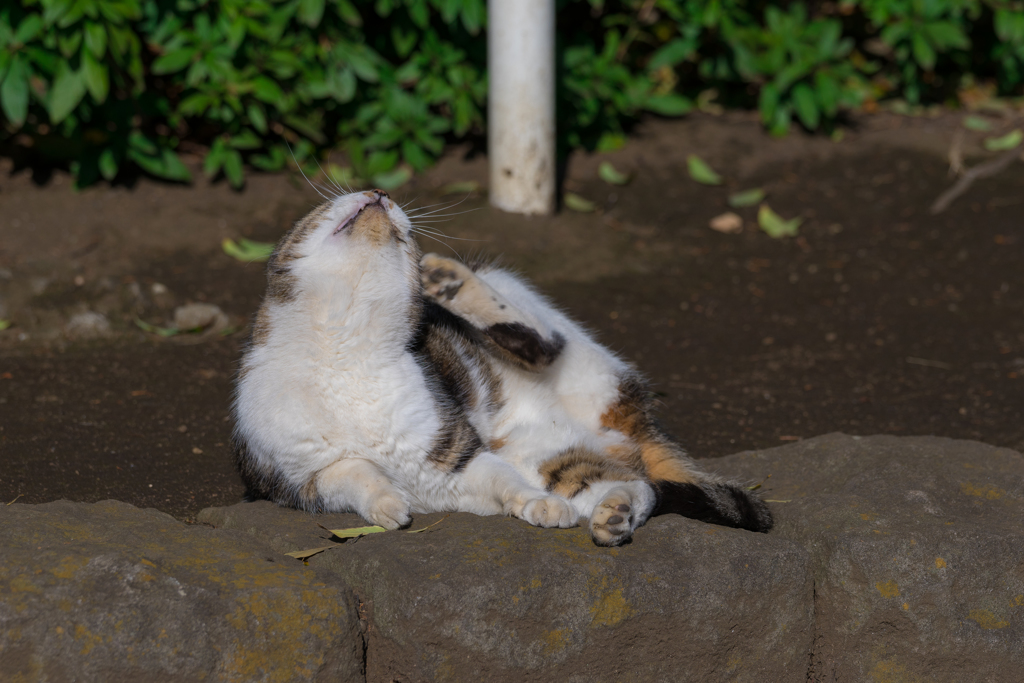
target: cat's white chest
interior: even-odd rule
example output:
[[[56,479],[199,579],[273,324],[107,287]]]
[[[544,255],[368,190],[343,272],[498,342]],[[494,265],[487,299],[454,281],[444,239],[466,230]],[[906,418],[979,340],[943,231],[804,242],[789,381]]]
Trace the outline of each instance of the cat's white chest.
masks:
[[[389,469],[405,470],[413,462],[418,467],[429,450],[440,424],[435,405],[420,368],[411,355],[406,354],[392,362],[381,365],[368,364],[333,369],[318,379],[334,411],[341,437],[370,448],[381,465]]]

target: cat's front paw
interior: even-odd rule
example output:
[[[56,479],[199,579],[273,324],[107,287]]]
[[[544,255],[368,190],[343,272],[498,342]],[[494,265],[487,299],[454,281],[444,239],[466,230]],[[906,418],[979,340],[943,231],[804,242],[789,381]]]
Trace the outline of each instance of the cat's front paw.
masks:
[[[410,506],[404,499],[392,494],[385,494],[374,500],[369,509],[362,516],[373,525],[377,525],[389,530],[393,530],[407,526],[411,523]]]
[[[456,296],[468,277],[472,277],[472,272],[458,261],[430,253],[423,256],[421,260],[421,281],[425,294],[441,303],[450,301]]]
[[[595,507],[590,520],[590,531],[595,544],[602,546],[617,546],[627,541],[632,535],[633,530],[634,510],[632,498],[629,491],[621,487],[611,489],[601,502]]]
[[[546,497],[532,499],[526,502],[518,516],[532,525],[542,527],[554,527],[567,528],[577,525],[577,515],[574,509],[566,500],[556,496],[544,496]]]

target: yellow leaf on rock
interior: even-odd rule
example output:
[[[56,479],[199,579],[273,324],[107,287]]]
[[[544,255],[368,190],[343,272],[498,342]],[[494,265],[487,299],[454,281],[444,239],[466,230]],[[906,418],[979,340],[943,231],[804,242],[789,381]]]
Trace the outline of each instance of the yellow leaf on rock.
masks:
[[[338,547],[338,543],[334,545],[305,550],[294,551],[285,553],[288,556],[298,559],[305,559],[335,547]]]
[[[380,526],[364,526],[366,527],[361,527],[345,529],[328,529],[335,536],[341,538],[356,538],[368,534],[385,532],[387,530]]]

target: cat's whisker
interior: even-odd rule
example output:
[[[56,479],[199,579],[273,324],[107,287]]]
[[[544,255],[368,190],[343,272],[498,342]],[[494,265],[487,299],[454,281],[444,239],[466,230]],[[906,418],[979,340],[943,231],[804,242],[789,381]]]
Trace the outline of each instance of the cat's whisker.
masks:
[[[463,199],[431,212],[425,213],[420,213],[415,215],[421,216],[430,215],[444,210],[449,208],[453,208],[464,202],[472,196],[468,194]],[[420,209],[412,209],[415,211],[433,207],[434,206],[439,206],[440,204],[444,204],[444,202],[440,202],[442,203],[431,205],[426,206],[428,207],[420,207]]]
[[[405,207],[412,203],[418,199],[423,195],[418,195],[412,199],[405,202],[399,205],[401,209],[405,210]]]
[[[430,231],[420,228],[413,228],[413,232],[436,239],[442,239],[440,238],[463,241],[482,242],[486,240],[481,240],[469,238],[462,238],[450,236],[443,233]]]
[[[329,174],[327,175],[327,179],[333,186],[337,188],[342,195],[351,193],[351,190],[348,190],[341,185],[334,176],[333,166],[328,156],[327,162]]]
[[[426,214],[418,216],[409,216],[410,220],[415,221],[427,221],[446,220],[451,217],[480,210],[479,206],[478,208],[469,209],[464,211],[456,212],[445,214]]]
[[[328,182],[334,184],[329,174],[325,171],[323,167],[320,163],[315,154],[312,157],[317,165],[321,172],[321,173]],[[344,191],[339,188],[337,192],[335,192],[328,190],[334,197],[335,199],[343,195]]]
[[[331,201],[308,177],[303,170],[301,165],[298,161],[290,145],[290,144],[285,143],[288,148],[296,167],[302,176],[311,187],[326,201]]]

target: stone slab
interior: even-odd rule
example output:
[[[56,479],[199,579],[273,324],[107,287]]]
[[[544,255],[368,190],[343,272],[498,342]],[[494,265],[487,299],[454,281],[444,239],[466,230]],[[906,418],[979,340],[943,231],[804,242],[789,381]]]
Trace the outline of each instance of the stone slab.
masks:
[[[725,475],[760,481],[771,474],[762,491],[766,499],[789,501],[772,505],[778,521],[772,536],[797,541],[812,554],[815,587],[815,643],[811,680],[914,681],[956,682],[1021,680],[1024,667],[1024,457],[1020,453],[975,442],[932,437],[851,436],[833,434],[769,450],[743,453],[717,460],[713,465]]]
[[[364,681],[363,639],[356,605],[350,591],[343,583],[274,552],[246,534],[184,524],[156,510],[142,510],[116,500],[90,504],[61,501],[40,505],[0,506],[0,681],[37,682],[158,683],[176,681]]]
[[[442,520],[423,533],[390,532],[366,536],[312,557],[309,564],[332,572],[352,587],[369,612],[367,676],[370,681],[625,681],[804,681],[812,642],[812,586],[806,551],[790,540],[704,524],[678,517],[659,517],[638,530],[631,544],[618,548],[597,548],[583,529],[537,529],[517,519],[454,514],[419,516],[412,530]],[[281,552],[326,545],[329,536],[317,523],[334,529],[366,524],[353,514],[318,518],[263,502],[204,510],[198,519],[218,526],[248,531]]]

